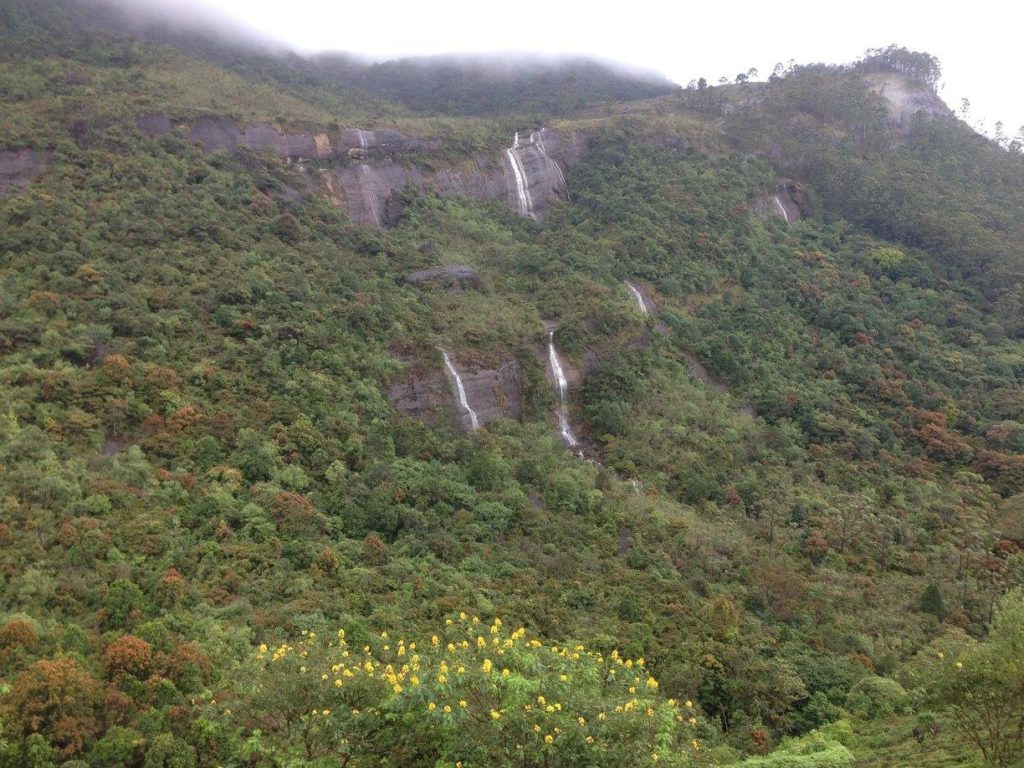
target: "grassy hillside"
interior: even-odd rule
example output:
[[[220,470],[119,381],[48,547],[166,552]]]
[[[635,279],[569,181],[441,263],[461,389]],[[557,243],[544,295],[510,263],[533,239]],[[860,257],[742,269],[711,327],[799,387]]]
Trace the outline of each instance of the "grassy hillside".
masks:
[[[496,152],[543,107],[501,91],[500,116],[461,117],[461,85],[419,106],[394,94],[336,87],[329,65],[302,86],[290,80],[300,65],[252,53],[232,65],[201,41],[148,42],[72,25],[76,6],[54,5],[45,19],[17,3],[5,5],[0,152],[32,148],[47,160],[37,180],[0,201],[0,762],[20,766],[407,765],[982,765],[981,752],[958,731],[948,705],[964,701],[953,662],[994,697],[1017,678],[992,660],[1015,641],[992,616],[1013,616],[1024,563],[1022,341],[1011,308],[1019,252],[1020,161],[940,117],[896,134],[855,72],[799,69],[763,88],[683,95],[561,115],[556,126],[588,135],[588,155],[567,180],[572,197],[536,224],[501,203],[405,191],[399,221],[387,230],[357,226],[325,197],[282,193],[303,187],[299,168],[258,153],[206,153],[177,134],[147,139],[134,118],[154,109],[182,120],[210,114],[289,127],[396,126],[416,136],[446,135],[435,162],[456,161],[459,148]],[[387,388],[416,367],[441,370],[439,346],[470,363],[515,362],[522,373],[522,416],[465,436],[447,419],[426,425],[395,410]],[[559,323],[558,348],[581,380],[570,391],[570,415],[588,445],[582,461],[559,441],[545,354],[545,322]],[[403,283],[405,273],[438,264],[467,263],[481,275],[480,287],[459,291]],[[944,224],[924,238],[924,226],[950,211],[991,237],[982,266]],[[769,206],[784,174],[799,186],[806,216],[788,226]],[[885,173],[899,174],[901,217],[868,206]],[[656,310],[645,319],[622,281],[639,284]],[[847,96],[830,111],[818,104],[841,86]],[[389,71],[399,91],[413,83],[399,66]],[[73,140],[75,122],[84,121],[89,140]]]

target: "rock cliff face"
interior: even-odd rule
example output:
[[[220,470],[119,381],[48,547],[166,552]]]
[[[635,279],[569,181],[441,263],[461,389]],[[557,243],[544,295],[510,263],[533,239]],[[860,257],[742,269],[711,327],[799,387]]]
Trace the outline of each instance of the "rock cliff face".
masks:
[[[442,196],[460,195],[482,199],[505,199],[511,207],[518,210],[517,188],[514,171],[505,153],[500,157],[476,156],[455,167],[441,167],[427,174],[413,166],[400,162],[402,153],[427,150],[430,142],[418,142],[393,136],[386,145],[389,156],[377,156],[368,148],[353,148],[348,154],[361,162],[318,171],[315,180],[336,203],[346,209],[355,221],[365,225],[389,226],[401,214],[395,197],[407,185],[421,190],[432,189]],[[519,156],[531,198],[534,217],[541,218],[555,198],[568,198],[565,171],[576,166],[585,152],[586,138],[575,132],[561,134],[549,128],[534,133],[536,140],[519,148]]]
[[[527,141],[518,141],[505,155],[504,160],[507,197],[510,206],[536,218],[542,218],[555,198],[568,199],[568,191],[563,168],[571,168],[578,164],[582,154],[581,137],[576,133],[570,133],[563,136],[549,128],[543,128],[530,134]],[[517,182],[514,162],[518,163],[523,179],[522,190]]]
[[[778,186],[776,196],[786,212],[788,221],[793,222],[807,217],[810,212],[810,204],[802,187],[797,183],[791,180],[784,180]]]
[[[473,288],[478,289],[482,287],[482,282],[477,272],[467,265],[447,265],[417,271],[409,273],[403,277],[404,282],[415,285],[431,282],[449,288]]]
[[[439,140],[411,138],[393,129],[368,130],[348,128],[332,133],[282,133],[266,122],[243,128],[224,118],[203,118],[190,125],[175,125],[167,116],[155,113],[139,116],[135,126],[145,135],[158,136],[178,132],[207,151],[238,151],[242,149],[272,153],[284,161],[300,163],[309,177],[309,189],[326,195],[364,225],[389,226],[400,214],[396,194],[409,185],[418,189],[433,189],[443,196],[465,195],[482,199],[504,199],[516,207],[516,180],[505,153],[468,158],[458,166],[440,167],[425,173],[411,163],[414,155],[439,148]],[[554,198],[568,197],[564,172],[578,164],[586,148],[586,138],[577,133],[560,133],[547,128],[534,132],[518,151],[537,219],[545,214]],[[335,161],[328,167],[309,169],[304,161]]]
[[[307,132],[282,133],[268,123],[258,123],[241,129],[234,121],[224,118],[203,118],[191,124],[175,124],[165,114],[151,113],[137,117],[136,128],[148,136],[159,136],[179,132],[192,142],[200,145],[207,151],[236,151],[242,148],[260,152],[270,152],[283,159],[294,161],[338,157],[367,157],[375,152],[406,152],[435,148],[439,143],[409,138],[392,129],[366,130],[352,128],[340,130],[332,134]]]
[[[426,181],[416,168],[398,165],[389,159],[374,163],[366,162],[334,168],[319,169],[314,178],[317,186],[327,193],[333,202],[346,210],[352,219],[359,223],[381,227],[394,222],[400,213],[393,197],[408,184],[421,189]]]
[[[518,363],[514,361],[507,361],[500,364],[496,369],[462,370],[461,374],[468,401],[478,416],[482,426],[501,418],[521,419],[522,372]]]
[[[500,418],[521,419],[522,372],[518,362],[510,360],[501,363],[495,368],[476,368],[460,365],[459,370],[469,405],[476,413],[481,427]],[[458,398],[440,365],[437,369],[415,370],[389,388],[388,397],[396,408],[414,418],[434,424],[442,417],[447,417],[464,430],[469,431],[468,416],[459,405]]]
[[[16,194],[25,188],[38,177],[45,167],[47,160],[46,156],[29,149],[24,149],[15,151],[0,151],[0,199]]]
[[[758,214],[769,216],[778,216],[791,223],[807,217],[810,212],[810,204],[804,191],[800,185],[790,180],[783,180],[778,185],[774,195],[761,197],[756,200],[753,207]]]
[[[388,388],[388,397],[396,409],[414,418],[431,424],[436,423],[449,396],[447,379],[439,368],[435,371],[419,371],[411,373]]]

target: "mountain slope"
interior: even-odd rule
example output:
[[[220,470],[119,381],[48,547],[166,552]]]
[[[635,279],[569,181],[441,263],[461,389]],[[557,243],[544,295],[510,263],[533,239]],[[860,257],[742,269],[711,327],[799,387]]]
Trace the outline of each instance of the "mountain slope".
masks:
[[[337,197],[307,179],[392,168],[436,179],[478,165],[509,186],[530,145],[508,155],[514,132],[538,132],[535,100],[512,78],[494,108],[509,114],[464,118],[463,85],[397,107],[418,82],[403,65],[385,69],[392,85],[366,97],[334,86],[331,65],[249,53],[244,67],[227,64],[201,41],[142,42],[123,32],[86,33],[33,16],[33,27],[51,46],[6,48],[0,164],[29,151],[0,199],[0,453],[3,517],[0,527],[0,755],[16,764],[177,765],[732,764],[754,754],[843,765],[914,751],[919,666],[935,655],[929,644],[983,638],[997,602],[1021,578],[1022,396],[1024,349],[993,270],[1013,274],[1020,243],[1011,201],[1021,164],[939,115],[896,130],[858,71],[801,68],[770,84],[617,103],[603,115],[558,101],[544,127],[580,139],[578,163],[550,160],[566,178],[539,221],[520,215],[510,195],[440,194],[437,182],[387,190],[387,220],[359,225]],[[187,129],[205,119],[327,136],[333,151],[315,157],[197,144]],[[984,270],[939,226],[931,239],[915,234],[947,208],[992,237]],[[560,440],[552,345],[569,378],[567,421],[582,443],[582,460]],[[345,145],[338,139],[366,129],[397,129],[416,149]],[[899,175],[900,219],[870,204],[886,173]],[[939,757],[974,759],[937,709]],[[456,376],[469,406],[503,416],[468,434]],[[159,114],[176,126],[165,132],[140,131],[138,117]],[[411,273],[455,265],[459,280],[412,279]],[[308,87],[291,87],[282,73],[318,70]],[[623,281],[642,292],[646,316]]]

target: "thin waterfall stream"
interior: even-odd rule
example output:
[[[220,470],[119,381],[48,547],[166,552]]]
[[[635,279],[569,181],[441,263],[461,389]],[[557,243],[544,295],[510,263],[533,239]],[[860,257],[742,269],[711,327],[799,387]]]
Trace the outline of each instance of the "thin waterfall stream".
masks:
[[[450,357],[446,351],[442,349],[442,353],[446,369],[455,383],[458,399],[461,407],[469,415],[472,432],[479,429],[479,420],[475,411],[470,407],[462,380]]]
[[[642,294],[637,287],[628,281],[624,281],[627,288],[635,300],[642,314],[646,316],[650,314],[646,304],[646,302]]]
[[[777,195],[773,197],[773,199],[777,208],[786,222],[789,224],[790,220],[786,209]]]
[[[560,402],[557,414],[560,432],[564,441],[571,447],[576,447],[580,444],[573,434],[569,425],[566,400],[568,384],[556,349],[553,340],[553,331],[549,331],[549,359],[552,372],[557,384]]]

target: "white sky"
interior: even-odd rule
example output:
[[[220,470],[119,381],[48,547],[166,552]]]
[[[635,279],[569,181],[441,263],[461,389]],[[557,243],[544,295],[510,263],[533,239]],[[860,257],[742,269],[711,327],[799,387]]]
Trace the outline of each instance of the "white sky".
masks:
[[[348,2],[333,0],[185,0],[196,6],[213,10],[303,52],[335,50],[389,57],[462,51],[503,51],[560,52],[593,54],[658,70],[682,84],[703,75],[711,82],[757,67],[763,80],[778,61],[845,63],[858,58],[866,48],[897,44],[936,55],[943,65],[942,97],[956,110],[964,96],[970,99],[972,122],[985,117],[989,131],[998,119],[1012,136],[1024,122],[1024,90],[1020,85],[1020,55],[1024,25],[1024,3],[1012,0],[957,3],[958,12],[942,10],[940,3],[871,0],[763,2],[740,0],[694,4],[668,0],[607,3],[553,0],[543,3],[479,0]]]

